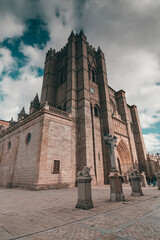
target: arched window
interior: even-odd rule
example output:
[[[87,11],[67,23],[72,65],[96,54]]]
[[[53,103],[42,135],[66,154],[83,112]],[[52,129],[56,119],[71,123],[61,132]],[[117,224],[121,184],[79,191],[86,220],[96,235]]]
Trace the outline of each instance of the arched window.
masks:
[[[95,117],[99,117],[99,110],[97,106],[95,106],[94,109],[94,113]]]
[[[60,76],[60,84],[63,84],[63,71],[61,71]]]
[[[63,111],[66,111],[66,101],[63,107]]]
[[[95,79],[95,72],[92,68],[92,81],[95,82],[96,82]]]
[[[31,140],[31,133],[28,133],[26,137],[26,144],[30,144],[29,143]]]
[[[8,142],[8,151],[11,147],[11,142]]]

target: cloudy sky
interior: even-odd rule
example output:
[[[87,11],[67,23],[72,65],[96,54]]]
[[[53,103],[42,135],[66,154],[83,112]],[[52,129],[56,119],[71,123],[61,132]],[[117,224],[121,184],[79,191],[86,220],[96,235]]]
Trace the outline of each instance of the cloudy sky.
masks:
[[[37,92],[40,95],[45,54],[50,47],[54,48],[58,50],[65,44],[72,29],[77,33],[82,29],[86,35],[89,42],[97,48],[99,45],[105,54],[109,84],[113,88],[117,91],[121,89],[125,90],[128,103],[137,105],[147,150],[154,153],[160,152],[160,0],[73,0],[0,0],[0,119],[10,120],[12,116],[16,119],[23,105],[28,113],[29,104]]]

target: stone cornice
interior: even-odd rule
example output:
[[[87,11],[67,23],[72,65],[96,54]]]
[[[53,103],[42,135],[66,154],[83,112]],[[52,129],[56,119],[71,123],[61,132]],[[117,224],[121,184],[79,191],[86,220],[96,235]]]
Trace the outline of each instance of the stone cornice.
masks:
[[[54,108],[47,105],[48,106],[44,106],[43,108],[36,112],[29,115],[24,119],[7,128],[2,134],[1,132],[0,138],[1,138],[10,133],[23,126],[24,125],[25,125],[35,119],[44,114],[48,114],[64,119],[72,121],[72,115],[69,113],[64,112],[60,110]]]

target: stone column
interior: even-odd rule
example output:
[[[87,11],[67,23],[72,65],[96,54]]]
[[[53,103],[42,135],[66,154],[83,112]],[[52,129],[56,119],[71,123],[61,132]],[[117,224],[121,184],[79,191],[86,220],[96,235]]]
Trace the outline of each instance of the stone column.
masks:
[[[139,175],[137,169],[133,169],[135,170],[130,174],[130,180],[132,191],[131,197],[132,196],[143,196],[143,193],[141,187],[141,175]]]
[[[120,173],[118,172],[116,164],[115,155],[115,151],[114,149],[116,146],[117,139],[116,136],[108,135],[103,137],[105,138],[104,139],[109,146],[110,151],[111,167],[111,171],[109,176],[110,186],[110,200],[113,201],[125,201],[125,197],[123,193],[122,184],[122,177]]]
[[[141,175],[141,181],[142,187],[147,187],[148,185],[147,184],[145,172],[142,172]]]
[[[160,190],[160,172],[159,170],[156,174],[158,186],[158,190]]]
[[[86,210],[93,208],[92,196],[91,189],[91,183],[92,179],[90,173],[90,168],[86,166],[85,166],[82,171],[78,172],[77,175],[78,193],[78,200],[76,206],[76,208],[78,208]]]

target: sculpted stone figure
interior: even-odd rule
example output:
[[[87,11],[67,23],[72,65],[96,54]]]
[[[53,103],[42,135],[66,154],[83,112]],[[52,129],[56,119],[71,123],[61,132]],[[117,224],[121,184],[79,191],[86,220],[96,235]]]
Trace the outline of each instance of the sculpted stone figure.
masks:
[[[138,170],[136,169],[134,169],[133,172],[130,173],[130,176],[138,176]]]
[[[77,177],[81,177],[79,176],[86,177],[91,177],[90,172],[90,168],[86,166],[84,166],[83,170],[78,172],[77,175]]]
[[[110,152],[111,162],[111,171],[117,171],[116,162],[115,153],[115,149],[117,141],[117,137],[115,136],[109,135],[105,135],[104,138],[105,142],[109,145]]]
[[[90,168],[86,166],[84,166],[83,170],[78,172],[77,175],[78,193],[78,200],[76,206],[76,208],[78,208],[82,209],[87,210],[91,208],[93,208],[92,196],[91,191],[91,183],[92,179],[90,173]]]

